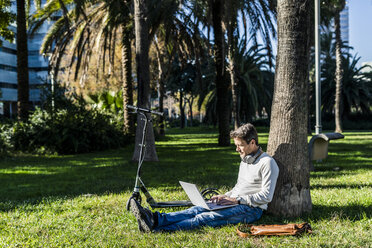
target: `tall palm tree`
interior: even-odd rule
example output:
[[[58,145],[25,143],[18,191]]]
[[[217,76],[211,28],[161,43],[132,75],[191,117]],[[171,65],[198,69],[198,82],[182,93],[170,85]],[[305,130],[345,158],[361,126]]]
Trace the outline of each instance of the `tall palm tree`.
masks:
[[[223,93],[231,89],[233,94],[232,101],[233,101],[232,110],[233,117],[235,121],[235,126],[237,126],[239,120],[237,101],[238,94],[235,71],[236,71],[235,55],[239,37],[243,36],[243,40],[247,43],[250,38],[249,36],[253,36],[252,43],[257,44],[258,32],[263,37],[270,55],[271,53],[271,35],[275,37],[275,29],[272,22],[275,17],[275,10],[274,12],[275,1],[266,0],[260,1],[247,0],[241,1],[225,1],[213,0],[209,1],[201,0],[190,0],[191,3],[200,7],[195,9],[200,11],[193,12],[196,19],[200,20],[201,23],[208,28],[209,35],[209,26],[213,27],[214,37],[213,47],[216,70],[216,77],[215,82],[216,88],[217,106],[219,133],[219,145],[228,145],[230,141],[229,134],[230,111],[231,107],[229,103],[228,95]],[[238,16],[240,16],[244,27],[243,35],[239,34]],[[227,50],[224,37],[227,30]],[[230,79],[227,79],[226,68],[230,75]],[[226,82],[231,81],[231,85]]]
[[[269,210],[276,215],[285,216],[299,216],[303,213],[311,211],[312,207],[309,180],[310,176],[307,143],[307,97],[308,87],[307,78],[308,76],[310,24],[310,1],[304,0],[279,0],[278,5],[278,51],[276,65],[275,81],[268,146],[268,153],[274,157],[278,164],[280,172],[277,182],[273,200],[269,206]]]
[[[336,53],[336,68],[334,77],[335,77],[336,90],[335,91],[335,102],[334,106],[335,118],[335,132],[342,132],[342,118],[341,114],[342,104],[342,96],[341,98],[342,91],[342,87],[343,68],[342,63],[343,59],[341,50],[343,46],[341,36],[340,17],[340,13],[344,8],[346,4],[346,0],[331,0],[322,4],[322,9],[323,15],[322,21],[325,25],[329,25],[333,19],[335,37]]]
[[[121,60],[122,70],[123,100],[124,106],[133,105],[133,90],[132,67],[132,56],[131,39],[132,41],[130,29],[127,29],[123,24],[122,31],[122,43],[121,56],[122,54]],[[130,114],[127,110],[124,109],[124,131],[129,134],[134,134],[135,131],[134,116]]]
[[[195,11],[196,5],[185,5],[184,9],[173,4],[166,5],[169,14],[168,18],[164,18],[156,33],[156,38],[153,42],[155,47],[158,65],[158,70],[159,74],[158,79],[161,90],[159,89],[160,97],[164,92],[165,88],[169,89],[173,92],[182,92],[183,99],[193,99],[196,93],[193,89],[193,95],[190,90],[186,90],[184,80],[173,80],[179,76],[174,70],[187,71],[190,63],[195,64],[195,73],[193,77],[197,86],[197,94],[203,98],[205,93],[205,82],[202,75],[202,63],[205,58],[205,44],[208,42],[203,34],[199,29],[199,20],[191,18],[189,13]],[[185,119],[183,108],[183,101],[180,101],[181,119]],[[182,68],[179,68],[178,64],[182,64]],[[185,123],[181,120],[181,127]],[[162,104],[161,98],[158,105]],[[174,77],[169,75],[174,73]]]
[[[239,37],[234,33],[237,27],[237,17],[238,1],[226,1],[226,12],[225,19],[226,17],[226,22],[225,26],[227,27],[227,42],[228,50],[227,48],[228,60],[228,64],[227,68],[230,75],[231,86],[232,98],[232,116],[234,123],[234,129],[238,128],[240,124],[240,120],[238,112],[238,95],[237,97],[238,92],[236,74],[235,75],[236,67],[236,63],[235,52],[237,48],[237,41]]]
[[[216,74],[215,82],[216,88],[217,104],[218,126],[219,131],[218,144],[220,146],[229,146],[230,144],[229,128],[230,118],[230,109],[229,104],[228,97],[226,93],[229,89],[229,84],[225,77],[225,54],[224,35],[224,31],[222,26],[224,5],[223,6],[224,1],[220,0],[212,0],[210,1],[212,16],[212,23],[214,34],[214,42]]]
[[[341,118],[347,118],[354,111],[364,114],[369,114],[370,99],[368,96],[372,90],[369,82],[370,74],[363,72],[364,69],[367,69],[368,65],[358,67],[357,64],[361,57],[353,56],[348,52],[353,48],[343,44],[341,51],[343,77],[342,78],[342,88],[341,97],[342,105],[340,111]],[[324,28],[321,37],[321,56],[323,65],[321,72],[321,78],[322,94],[321,98],[322,106],[322,112],[326,114],[333,115],[335,108],[335,97],[336,85],[335,81],[336,61],[336,43],[333,31],[328,28]],[[311,79],[311,90],[314,91],[314,79]],[[312,53],[312,61],[315,55]]]
[[[237,102],[239,111],[239,115],[242,122],[252,122],[254,116],[258,113],[262,115],[265,111],[270,117],[273,88],[273,73],[270,69],[270,64],[267,59],[267,53],[265,48],[257,46],[252,46],[247,50],[245,46],[245,42],[241,41],[237,47],[237,51],[235,55],[236,64],[235,71],[237,86]],[[216,96],[215,89],[208,100],[206,117],[207,117],[206,121],[214,123],[216,110]],[[232,98],[233,96],[232,92],[229,92],[228,96],[230,104],[233,104]]]
[[[369,66],[365,65],[357,68],[357,64],[360,59],[355,56],[354,57],[349,54],[343,53],[343,59],[342,63],[343,67],[342,88],[341,97],[343,104],[340,110],[342,117],[348,117],[353,112],[358,112],[365,115],[369,115],[371,112],[370,108],[372,100],[371,96],[372,88],[372,84],[370,83],[371,75],[362,71]],[[322,69],[322,108],[325,113],[333,114],[335,98],[334,94],[336,86],[334,75],[336,70],[335,61],[335,56],[325,61],[324,67],[329,69]]]
[[[150,86],[149,63],[149,32],[147,20],[148,15],[147,4],[147,0],[134,0],[134,18],[135,28],[136,60],[137,73],[138,91],[138,107],[150,108]],[[158,159],[155,148],[154,135],[152,125],[150,121],[147,133],[147,143],[145,160],[158,161]],[[140,120],[144,117],[137,115],[137,123],[135,147],[135,151],[132,160],[139,160],[140,152],[139,144],[141,143],[142,131],[145,124]]]
[[[243,33],[242,40],[247,48],[248,41],[252,41],[253,45],[252,47],[257,47],[257,38],[259,33],[263,38],[263,42],[266,48],[266,49],[271,67],[272,53],[271,37],[276,38],[276,31],[273,23],[276,17],[275,5],[275,1],[268,0],[260,1],[246,0],[244,1],[226,1],[226,13],[224,17],[227,32],[227,40],[228,48],[227,52],[228,56],[228,66],[227,66],[230,76],[232,95],[232,114],[234,121],[234,127],[237,128],[239,124],[238,96],[236,74],[235,76],[236,61],[235,57],[237,52],[237,46],[240,34]],[[239,30],[238,19],[239,13],[242,20],[244,31]]]
[[[341,96],[342,92],[342,79],[343,75],[342,58],[341,48],[342,44],[341,34],[340,21],[340,13],[344,8],[345,4],[345,0],[341,1],[337,2],[335,8],[336,10],[334,20],[336,47],[336,66],[335,77],[336,81],[335,104],[335,132],[342,132],[341,110],[342,100]]]
[[[83,84],[88,72],[88,68],[92,66],[90,62],[93,55],[98,56],[96,67],[104,73],[106,68],[106,63],[109,62],[109,69],[113,67],[115,51],[118,43],[121,45],[121,57],[123,100],[123,106],[129,105],[133,105],[133,97],[132,60],[131,56],[132,52],[131,42],[133,39],[133,16],[131,12],[131,3],[117,0],[93,1],[89,1],[51,0],[34,14],[33,31],[40,27],[42,23],[52,16],[58,14],[61,8],[64,10],[62,15],[49,30],[41,48],[41,53],[47,53],[52,50],[51,63],[54,75],[58,76],[58,72],[61,60],[65,55],[68,48],[72,51],[70,59],[70,67],[75,66],[75,80],[80,77],[81,84]],[[130,134],[134,134],[134,118],[124,108],[124,131]],[[68,12],[66,5],[73,5]],[[116,37],[120,37],[121,42],[116,42]]]
[[[16,20],[17,24],[17,33],[16,37],[17,49],[17,66],[18,96],[18,100],[17,104],[18,110],[18,119],[23,120],[27,120],[29,115],[29,86],[28,63],[28,57],[27,26],[27,22],[25,4],[25,0],[17,0],[17,16]]]
[[[273,78],[273,74],[270,70],[270,64],[268,60],[265,48],[259,48],[256,46],[252,46],[247,50],[242,41],[238,48],[238,52],[236,55],[236,59],[238,67],[236,72],[238,84],[238,93],[239,114],[243,122],[251,122],[253,117],[258,113],[261,115],[265,112],[270,116],[274,81]]]

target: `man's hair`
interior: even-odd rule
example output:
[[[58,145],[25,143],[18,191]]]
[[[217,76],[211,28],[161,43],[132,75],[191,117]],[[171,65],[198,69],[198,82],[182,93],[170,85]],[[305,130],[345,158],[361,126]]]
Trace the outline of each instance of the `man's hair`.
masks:
[[[248,123],[241,126],[237,129],[233,131],[230,132],[230,137],[233,138],[240,138],[246,141],[247,143],[248,144],[253,138],[255,141],[257,146],[258,144],[258,136],[257,132],[255,128],[251,123]]]

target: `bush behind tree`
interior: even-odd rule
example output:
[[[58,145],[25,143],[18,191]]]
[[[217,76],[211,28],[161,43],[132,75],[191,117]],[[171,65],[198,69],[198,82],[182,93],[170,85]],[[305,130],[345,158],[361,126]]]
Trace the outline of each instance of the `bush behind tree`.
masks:
[[[70,154],[117,148],[123,145],[127,142],[127,138],[123,133],[120,125],[114,122],[108,114],[101,113],[95,110],[87,110],[83,108],[77,107],[72,110],[61,109],[57,110],[52,114],[44,110],[38,109],[30,116],[30,122],[17,122],[12,126],[11,139],[14,149],[20,151],[42,153],[46,152],[51,153],[56,152],[60,154]]]
[[[42,154],[48,153],[69,154],[81,153],[116,148],[123,146],[131,141],[129,136],[125,135],[123,131],[123,125],[122,114],[116,114],[90,107],[82,98],[77,96],[67,97],[63,94],[56,94],[54,98],[55,102],[55,107],[51,106],[50,99],[47,99],[47,104],[42,105],[44,109],[37,108],[30,116],[28,122],[11,122],[0,124],[1,133],[0,138],[0,157],[6,155],[10,151],[18,151]]]

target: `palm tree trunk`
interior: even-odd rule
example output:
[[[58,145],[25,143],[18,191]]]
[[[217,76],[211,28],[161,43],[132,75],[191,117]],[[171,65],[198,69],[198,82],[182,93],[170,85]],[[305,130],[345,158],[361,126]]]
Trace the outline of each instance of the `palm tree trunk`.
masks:
[[[183,91],[180,91],[179,105],[180,111],[180,127],[181,129],[185,127],[185,109],[184,100]]]
[[[298,216],[305,212],[310,212],[312,208],[309,180],[310,175],[309,170],[309,166],[307,136],[307,117],[308,119],[307,106],[308,102],[306,98],[308,88],[307,79],[308,75],[309,47],[310,1],[306,0],[278,0],[278,51],[276,63],[276,69],[274,95],[272,107],[271,123],[268,146],[268,153],[274,157],[278,164],[280,171],[273,200],[269,206],[269,211],[276,215],[285,216]]]
[[[150,88],[149,65],[148,52],[149,54],[149,36],[147,18],[147,11],[146,0],[134,0],[134,13],[135,25],[136,57],[137,76],[138,88],[138,106],[144,108],[150,108]],[[144,160],[147,161],[159,161],[156,153],[153,127],[151,122],[149,122],[146,137],[145,155]],[[140,152],[140,147],[142,136],[142,132],[144,125],[143,117],[138,114],[137,117],[137,125],[135,143],[135,149],[132,160],[138,161]],[[152,118],[149,114],[147,118]]]
[[[123,28],[123,33],[122,56],[122,65],[123,95],[124,117],[124,132],[134,136],[135,130],[134,115],[129,113],[129,112],[125,106],[128,105],[133,105],[133,89],[132,70],[132,66],[131,41],[129,32]]]
[[[164,65],[164,62],[157,40],[154,41],[155,45],[157,58],[158,64],[158,71],[159,69],[158,76],[158,90],[159,108],[159,112],[163,113],[164,111],[164,106],[165,88],[164,84],[165,74],[163,69]],[[164,137],[165,133],[165,128],[164,121],[165,123],[165,118],[164,116],[160,116],[159,121],[159,135]]]
[[[189,95],[191,96],[187,98],[185,96],[185,98],[188,104],[189,108],[190,124],[189,126],[192,127],[193,125],[193,112],[192,108],[194,100],[194,96],[193,95]]]
[[[28,53],[27,36],[26,19],[25,4],[25,0],[17,0],[17,16],[16,20],[17,24],[17,33],[16,37],[17,47],[17,68],[18,90],[18,100],[17,104],[18,110],[18,120],[27,120],[29,113],[29,86],[28,63]]]
[[[343,74],[342,61],[341,46],[342,44],[340,26],[340,12],[338,11],[335,16],[334,21],[335,26],[336,50],[336,64],[335,79],[336,83],[335,104],[335,132],[343,133],[342,132],[341,108],[342,102],[342,82]]]
[[[217,103],[217,111],[219,131],[218,144],[220,146],[229,146],[230,144],[229,128],[230,110],[230,106],[228,96],[229,85],[225,78],[225,67],[224,62],[225,58],[224,53],[224,34],[222,26],[223,6],[223,0],[212,0],[210,1],[212,12],[212,17],[214,33],[215,42],[215,57],[216,73],[216,77]]]
[[[228,58],[229,62],[228,69],[230,76],[231,85],[232,99],[232,115],[234,122],[234,129],[238,129],[240,121],[238,107],[238,98],[237,83],[235,69],[236,68],[235,55],[236,48],[235,43],[234,31],[236,27],[236,21],[237,17],[236,15],[236,11],[233,6],[233,1],[227,1],[228,7],[227,25],[228,49]]]
[[[164,77],[160,77],[163,79],[160,81],[159,82],[159,112],[164,113],[164,106],[165,88],[163,78]],[[165,136],[165,118],[164,116],[160,116],[159,121],[159,135],[161,136]]]

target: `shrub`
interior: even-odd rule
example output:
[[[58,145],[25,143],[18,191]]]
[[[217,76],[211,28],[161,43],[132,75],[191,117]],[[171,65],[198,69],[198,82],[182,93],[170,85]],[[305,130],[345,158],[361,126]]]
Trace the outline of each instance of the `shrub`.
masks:
[[[30,117],[29,122],[18,122],[13,125],[12,141],[15,150],[31,152],[56,152],[62,154],[80,153],[120,147],[128,142],[128,138],[124,135],[122,127],[118,121],[113,120],[112,116],[100,112],[96,110],[86,110],[84,106],[74,106],[67,109],[61,109],[57,110],[53,113],[40,109],[36,109]]]
[[[8,124],[0,123],[0,158],[2,158],[8,155],[9,151],[13,150],[12,149],[11,138],[10,132],[11,134],[10,124]]]

